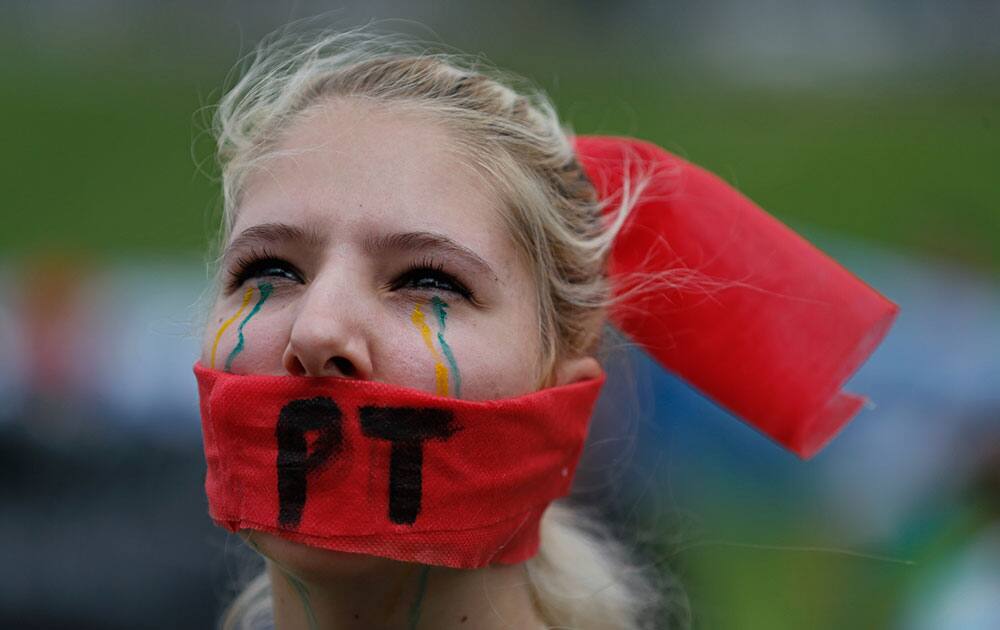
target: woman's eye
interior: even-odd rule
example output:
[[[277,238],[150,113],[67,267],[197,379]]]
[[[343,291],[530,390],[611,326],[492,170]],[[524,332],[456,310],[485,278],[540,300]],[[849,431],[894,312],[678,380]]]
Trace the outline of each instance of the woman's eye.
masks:
[[[304,281],[294,265],[284,260],[272,257],[267,258],[261,258],[242,260],[237,261],[235,268],[230,274],[231,278],[230,286],[234,288],[241,286],[245,282],[254,278],[281,278],[300,283]]]
[[[423,289],[435,289],[449,291],[455,291],[455,285],[448,281],[430,275],[414,279],[411,283],[411,286]]]
[[[403,274],[393,284],[394,289],[405,288],[430,291],[444,291],[454,293],[466,298],[472,299],[472,292],[452,275],[438,268],[426,267],[419,267],[408,270]]]

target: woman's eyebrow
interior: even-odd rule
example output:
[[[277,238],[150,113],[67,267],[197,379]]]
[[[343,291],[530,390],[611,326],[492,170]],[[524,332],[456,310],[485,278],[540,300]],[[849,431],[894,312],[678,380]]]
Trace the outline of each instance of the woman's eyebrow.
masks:
[[[227,262],[235,253],[254,246],[264,246],[272,244],[289,242],[312,248],[321,248],[325,242],[324,236],[318,231],[284,223],[263,223],[246,228],[230,242],[223,255],[223,261]]]
[[[473,267],[473,272],[488,274],[494,281],[498,281],[496,274],[490,265],[481,257],[470,249],[441,234],[423,231],[416,232],[405,232],[374,236],[370,236],[364,239],[363,246],[366,251],[371,254],[378,254],[387,251],[396,251],[409,252],[432,249],[460,259]]]

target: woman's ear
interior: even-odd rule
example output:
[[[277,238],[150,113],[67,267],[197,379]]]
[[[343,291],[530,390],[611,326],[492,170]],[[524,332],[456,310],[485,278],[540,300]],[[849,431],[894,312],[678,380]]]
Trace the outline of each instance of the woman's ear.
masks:
[[[602,372],[600,364],[594,357],[588,356],[583,356],[564,360],[558,363],[555,370],[555,381],[554,386],[559,386],[599,377]]]

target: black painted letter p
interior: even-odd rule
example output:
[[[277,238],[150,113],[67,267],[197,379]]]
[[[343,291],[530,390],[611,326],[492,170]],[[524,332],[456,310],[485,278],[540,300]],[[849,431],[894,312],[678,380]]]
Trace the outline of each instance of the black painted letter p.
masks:
[[[342,412],[332,399],[323,397],[291,401],[281,409],[275,433],[278,447],[277,472],[279,503],[279,525],[286,527],[297,527],[301,519],[307,495],[307,475],[329,460],[336,457],[343,450]],[[318,432],[312,454],[308,453],[307,432]]]

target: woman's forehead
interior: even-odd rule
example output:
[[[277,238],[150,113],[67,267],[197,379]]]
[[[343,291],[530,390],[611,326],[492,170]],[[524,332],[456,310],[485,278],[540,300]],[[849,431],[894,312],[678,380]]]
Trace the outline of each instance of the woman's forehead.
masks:
[[[372,238],[382,234],[422,232],[439,234],[476,252],[497,266],[503,266],[513,247],[503,216],[503,205],[496,190],[472,166],[462,162],[453,140],[442,126],[405,111],[372,107],[349,101],[333,101],[303,114],[285,133],[269,155],[259,162],[248,178],[234,219],[233,238],[251,226],[279,222],[336,237]]]

